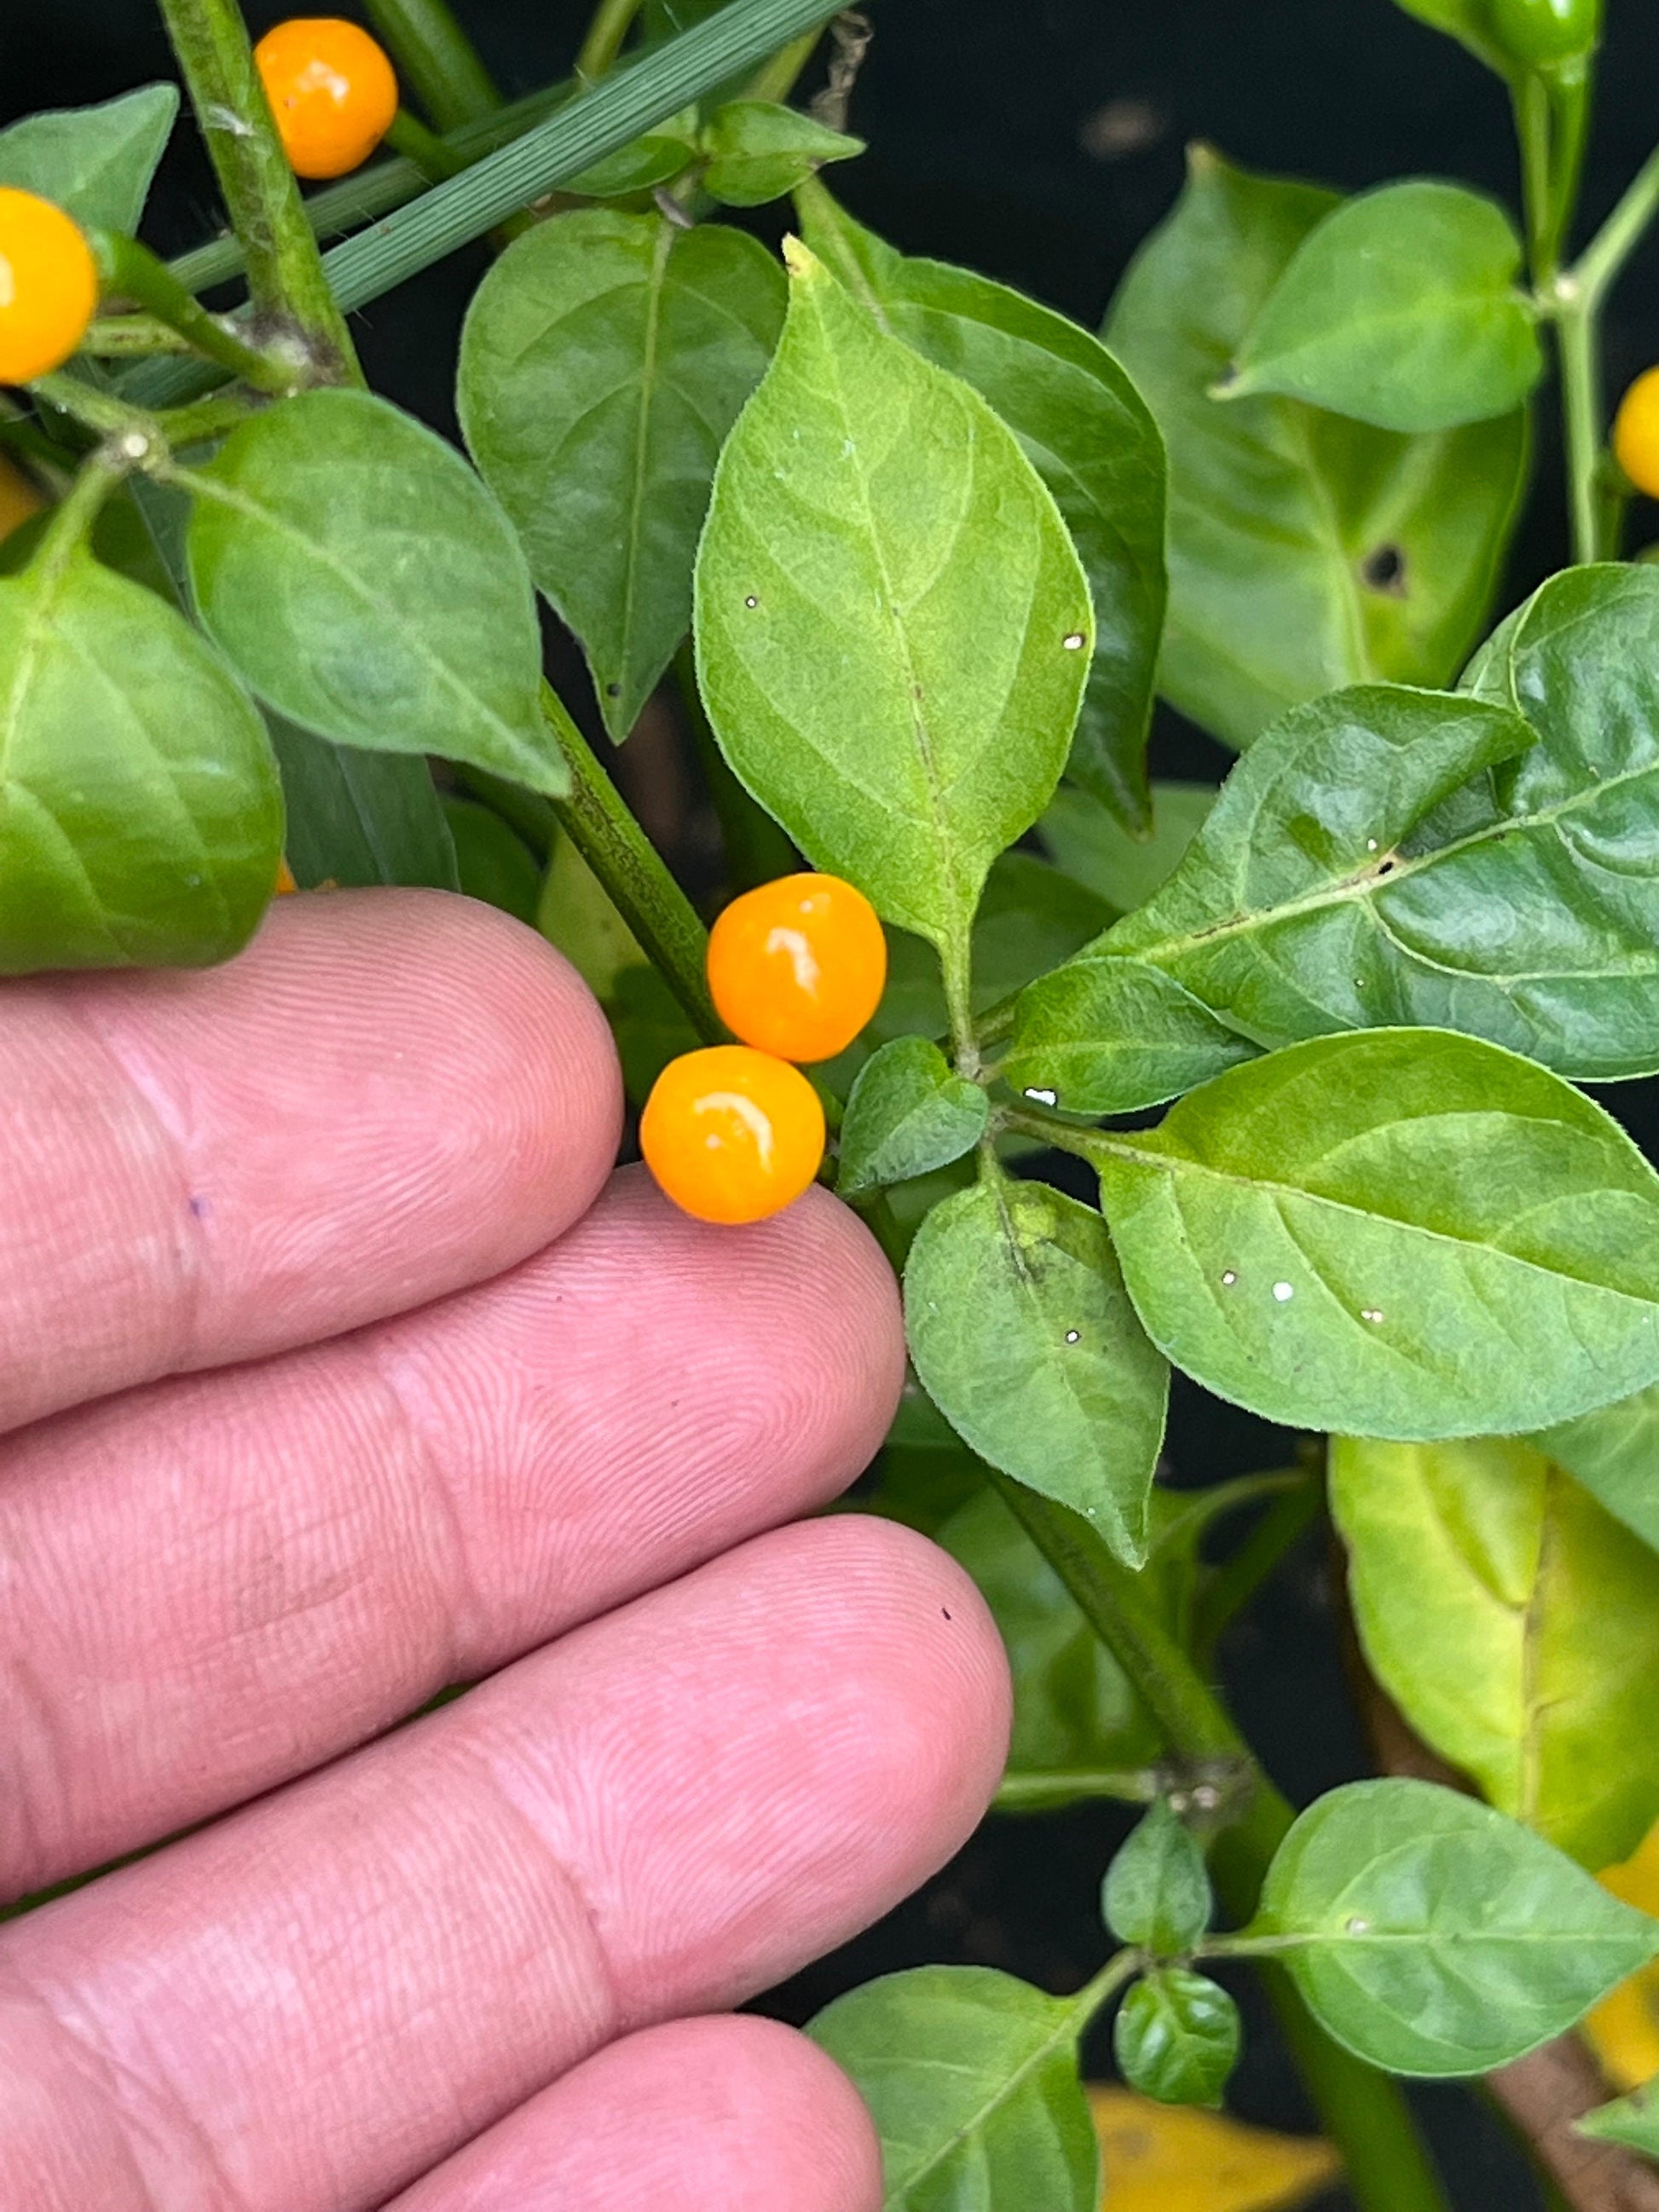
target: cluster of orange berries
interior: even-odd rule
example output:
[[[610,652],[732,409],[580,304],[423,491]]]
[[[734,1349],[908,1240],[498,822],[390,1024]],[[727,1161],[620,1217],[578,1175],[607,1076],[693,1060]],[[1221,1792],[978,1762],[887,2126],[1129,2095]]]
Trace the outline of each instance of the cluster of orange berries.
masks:
[[[839,878],[805,872],[781,878],[733,900],[714,924],[708,951],[708,980],[716,1012],[740,1043],[693,1051],[671,1061],[653,1087],[641,1121],[641,1150],[659,1187],[683,1210],[702,1220],[732,1224],[759,1221],[790,1205],[813,1182],[823,1155],[826,1126],[818,1095],[796,1064],[830,1060],[851,1043],[876,1012],[886,980],[886,947],[880,921],[863,894]]]

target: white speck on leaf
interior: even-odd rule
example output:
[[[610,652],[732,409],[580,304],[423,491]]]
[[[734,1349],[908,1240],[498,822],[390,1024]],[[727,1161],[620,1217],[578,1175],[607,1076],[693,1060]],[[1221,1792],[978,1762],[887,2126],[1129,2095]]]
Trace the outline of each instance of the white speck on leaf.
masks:
[[[1221,1277],[1222,1285],[1230,1287],[1236,1284],[1237,1278],[1236,1272],[1230,1269],[1224,1272]]]
[[[1057,1103],[1057,1095],[1054,1091],[1038,1088],[1027,1088],[1024,1094],[1025,1097],[1044,1105],[1053,1107]]]
[[[1086,641],[1083,634],[1074,632],[1066,635],[1063,641],[1063,644],[1066,649],[1073,651],[1080,649]]]
[[[1370,1928],[1370,1923],[1362,1916],[1352,1916],[1346,1923],[1346,1931],[1348,1935],[1356,1936],[1369,1934]]]
[[[1065,1332],[1065,1341],[1068,1344],[1075,1344],[1080,1340],[1080,1332],[1075,1329],[1071,1329]]]
[[[1377,1324],[1383,1321],[1384,1316],[1382,1310],[1377,1309],[1363,1309],[1360,1317],[1368,1323]]]
[[[1278,1281],[1273,1286],[1273,1296],[1276,1301],[1282,1304],[1289,1301],[1294,1295],[1294,1286],[1286,1281]]]

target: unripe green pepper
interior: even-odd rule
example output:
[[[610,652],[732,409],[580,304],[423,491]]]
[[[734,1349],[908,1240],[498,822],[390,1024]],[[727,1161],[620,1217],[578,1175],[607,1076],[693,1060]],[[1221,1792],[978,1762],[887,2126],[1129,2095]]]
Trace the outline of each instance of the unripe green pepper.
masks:
[[[1600,41],[1603,0],[1489,0],[1491,26],[1498,44],[1510,58],[1528,68],[1543,69],[1589,54]]]

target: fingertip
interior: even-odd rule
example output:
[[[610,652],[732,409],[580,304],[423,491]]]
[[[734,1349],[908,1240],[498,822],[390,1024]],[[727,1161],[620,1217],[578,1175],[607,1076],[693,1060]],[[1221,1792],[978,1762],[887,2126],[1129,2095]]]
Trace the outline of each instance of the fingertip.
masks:
[[[705,2205],[726,2212],[879,2212],[883,2191],[879,2147],[868,2113],[846,2076],[805,2037],[766,2019],[729,2016],[688,2019],[644,2030],[605,2048],[481,2136],[400,2198],[388,2212],[635,2212],[643,2205]]]

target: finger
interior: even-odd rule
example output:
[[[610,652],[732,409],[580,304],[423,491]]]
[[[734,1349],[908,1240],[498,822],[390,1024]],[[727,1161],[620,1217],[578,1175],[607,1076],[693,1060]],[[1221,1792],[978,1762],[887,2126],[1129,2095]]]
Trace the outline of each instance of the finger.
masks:
[[[880,2212],[883,2188],[878,2147],[869,2116],[849,2081],[812,2043],[770,2021],[727,2016],[691,2020],[646,2030],[609,2046],[473,2142],[389,2207],[386,2212],[640,2212],[642,2207],[701,2207],[716,2212]]]
[[[265,1354],[396,1312],[492,1273],[545,1244],[586,1207],[614,1158],[621,1103],[614,1054],[600,1012],[568,967],[535,936],[485,907],[441,894],[379,890],[280,902],[250,951],[218,969],[37,980],[6,987],[0,1009],[0,1428],[152,1376]]]
[[[0,2136],[0,2200],[41,2212],[147,2212],[150,2205],[235,2205],[240,2212],[350,2212],[378,2203],[604,2044],[658,2019],[728,2007],[846,1938],[926,1878],[964,1838],[994,1788],[1006,1741],[1008,1692],[1001,1643],[971,1583],[945,1555],[899,1526],[848,1516],[777,1531],[581,1630],[420,1723],[155,1856],[11,1924],[0,1948],[0,1984],[29,1993],[33,2016],[0,2038],[9,2119]]]
[[[835,1495],[878,1449],[902,1379],[902,1340],[891,1272],[856,1219],[823,1192],[752,1231],[713,1229],[678,1213],[640,1171],[622,1175],[582,1224],[513,1274],[380,1327],[260,1366],[166,1383],[33,1428],[0,1447],[0,1556],[10,1589],[0,1617],[0,1894],[21,1894],[195,1822],[376,1735],[448,1684],[483,1675],[562,1630]]]

